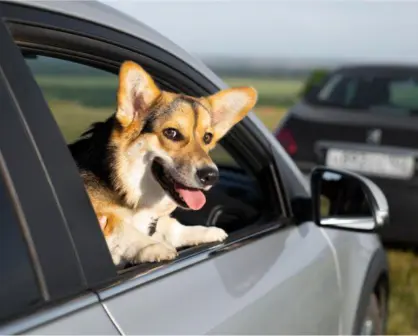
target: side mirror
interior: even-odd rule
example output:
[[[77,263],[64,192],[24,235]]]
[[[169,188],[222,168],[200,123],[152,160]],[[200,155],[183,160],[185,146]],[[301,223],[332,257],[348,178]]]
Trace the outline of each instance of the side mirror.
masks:
[[[368,179],[360,175],[350,172],[323,167],[318,167],[313,170],[310,178],[314,219],[317,225],[328,227],[342,228],[351,230],[374,231],[378,229],[389,222],[389,209],[386,197],[378,186]]]

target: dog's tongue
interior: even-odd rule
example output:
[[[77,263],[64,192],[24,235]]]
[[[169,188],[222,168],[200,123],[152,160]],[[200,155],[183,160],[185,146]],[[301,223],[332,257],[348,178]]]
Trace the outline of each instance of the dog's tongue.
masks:
[[[183,188],[180,184],[176,184],[175,188],[177,192],[181,195],[183,199],[189,207],[190,208],[194,210],[198,210],[202,208],[206,201],[206,198],[202,191],[198,190],[192,190]]]

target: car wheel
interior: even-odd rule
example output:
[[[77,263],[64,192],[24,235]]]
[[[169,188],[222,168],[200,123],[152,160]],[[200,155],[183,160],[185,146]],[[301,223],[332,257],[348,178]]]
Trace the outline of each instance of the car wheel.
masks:
[[[360,327],[360,335],[383,335],[385,332],[385,319],[386,321],[385,307],[382,303],[381,305],[376,294],[372,293],[369,297],[369,300],[365,315],[362,320]]]

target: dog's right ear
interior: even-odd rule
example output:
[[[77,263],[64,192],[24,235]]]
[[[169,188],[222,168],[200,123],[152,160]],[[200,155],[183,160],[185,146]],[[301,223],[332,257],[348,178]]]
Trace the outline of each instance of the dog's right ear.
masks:
[[[150,75],[139,65],[132,61],[126,61],[121,66],[119,73],[119,84],[117,96],[118,104],[116,115],[116,117],[123,127],[127,127],[136,119],[141,122],[147,114],[149,107],[152,103],[161,93],[161,92]]]

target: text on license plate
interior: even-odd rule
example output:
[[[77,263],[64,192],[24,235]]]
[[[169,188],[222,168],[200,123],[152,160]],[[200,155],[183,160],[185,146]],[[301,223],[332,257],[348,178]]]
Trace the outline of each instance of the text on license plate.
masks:
[[[330,167],[356,171],[362,173],[379,176],[386,177],[402,178],[405,179],[410,178],[414,175],[415,167],[415,160],[414,156],[411,156],[399,154],[389,154],[373,152],[366,152],[349,150],[329,149],[326,156],[326,165]]]

